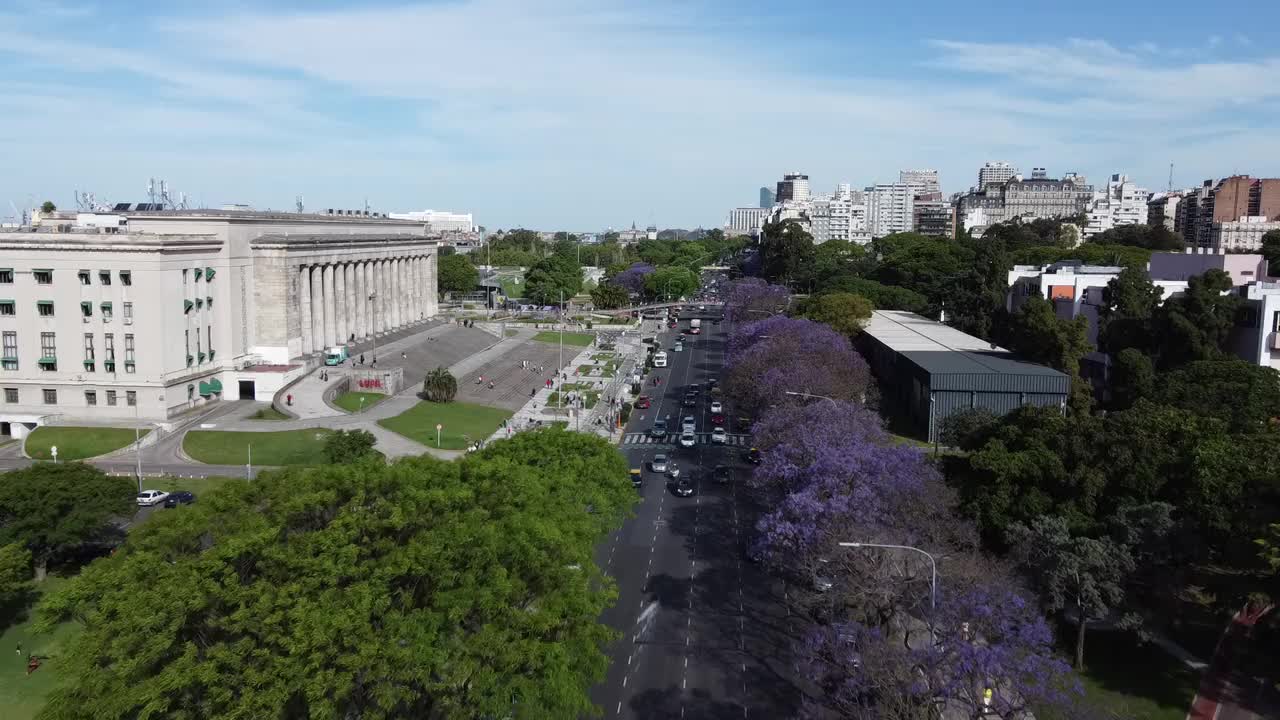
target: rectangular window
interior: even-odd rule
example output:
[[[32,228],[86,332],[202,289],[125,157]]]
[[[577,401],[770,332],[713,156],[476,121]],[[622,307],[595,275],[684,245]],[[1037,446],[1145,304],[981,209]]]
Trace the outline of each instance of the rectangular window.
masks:
[[[43,401],[45,405],[57,405],[57,393],[56,389],[50,389],[46,388],[42,389]]]
[[[207,346],[209,350],[209,356],[212,361],[213,355],[212,330],[211,326],[207,326],[207,330],[206,334],[207,338]]]
[[[121,284],[125,286],[131,286],[132,282],[131,271],[126,271],[122,270],[119,273]]]
[[[91,332],[84,335],[85,363],[92,363],[95,359],[94,336]]]
[[[50,317],[54,316],[54,305],[53,301],[37,301],[38,314],[42,317]]]
[[[114,333],[105,333],[104,338],[105,367],[109,371],[115,371]]]
[[[103,302],[101,305],[101,310],[104,322],[110,322],[113,318],[113,310],[112,303],[108,302]]]
[[[87,286],[90,285],[90,270],[79,270],[78,275],[81,285]]]
[[[0,284],[12,284],[14,281],[14,271],[10,268],[0,269]]]
[[[129,406],[137,406],[137,398],[136,391],[126,391],[126,404]]]
[[[1273,312],[1272,332],[1280,332],[1280,311]]]
[[[124,337],[125,360],[126,372],[131,373],[135,371],[135,355],[134,334],[126,334]]]
[[[183,269],[182,271],[183,287],[187,286],[188,282],[188,277],[189,273],[188,269]]]
[[[53,272],[51,269],[37,269],[32,271],[36,283],[42,285],[48,285],[52,284]]]
[[[2,350],[0,350],[0,368],[7,370],[18,370],[18,352],[16,335],[16,331],[7,331],[2,333]]]
[[[202,356],[203,354],[201,337],[199,333],[197,327],[196,334],[196,344],[197,354]]]
[[[19,402],[19,392],[18,388],[5,388],[4,391],[5,402],[8,403],[15,404]]]
[[[92,302],[88,301],[81,301],[82,316],[87,319],[86,320],[92,316]]]
[[[16,302],[12,300],[0,300],[0,316],[12,316],[16,315]]]
[[[130,326],[133,322],[133,302],[125,302],[122,304],[123,318],[123,323]]]
[[[99,273],[99,277],[100,285],[108,286],[112,284],[111,277],[111,272],[108,270],[100,270]]]
[[[105,390],[106,398],[106,404],[109,406],[117,406],[118,395],[117,391],[113,390]]]
[[[42,370],[49,371],[53,371],[57,369],[56,351],[56,338],[55,333],[49,332],[43,332],[41,335],[41,357],[39,363]]]
[[[84,391],[86,405],[91,406],[97,406],[97,394],[95,390],[91,390]]]

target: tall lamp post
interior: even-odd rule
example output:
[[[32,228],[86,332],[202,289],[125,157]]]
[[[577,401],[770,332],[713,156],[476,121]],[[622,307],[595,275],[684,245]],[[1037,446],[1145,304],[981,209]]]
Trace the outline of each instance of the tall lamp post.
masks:
[[[142,464],[140,439],[139,416],[138,406],[135,401],[135,441],[136,471],[138,488],[138,492],[142,493]]]
[[[805,392],[785,391],[786,395],[826,400],[832,403],[834,407],[838,407],[837,401],[828,396],[809,393]]]
[[[857,542],[839,542],[839,547],[857,548],[899,549],[915,552],[925,556],[929,560],[931,568],[931,615],[936,609],[936,598],[937,580],[936,561],[933,555],[917,547],[901,545]]]

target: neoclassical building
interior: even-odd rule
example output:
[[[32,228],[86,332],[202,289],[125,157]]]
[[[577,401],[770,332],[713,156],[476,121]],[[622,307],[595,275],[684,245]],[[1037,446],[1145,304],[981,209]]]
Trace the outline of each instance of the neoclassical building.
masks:
[[[325,347],[367,339],[425,322],[437,313],[437,244],[421,223],[366,216],[201,210],[105,213],[59,213],[30,228],[0,231],[0,435],[19,435],[50,420],[134,418],[163,422],[192,408],[220,398],[269,400],[275,391],[315,364]]]

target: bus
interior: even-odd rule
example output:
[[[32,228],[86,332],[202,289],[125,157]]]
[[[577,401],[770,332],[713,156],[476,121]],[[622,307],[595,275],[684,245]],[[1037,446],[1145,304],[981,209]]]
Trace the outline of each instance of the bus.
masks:
[[[668,357],[666,351],[658,351],[653,358],[655,367],[663,368],[667,367],[668,361]]]

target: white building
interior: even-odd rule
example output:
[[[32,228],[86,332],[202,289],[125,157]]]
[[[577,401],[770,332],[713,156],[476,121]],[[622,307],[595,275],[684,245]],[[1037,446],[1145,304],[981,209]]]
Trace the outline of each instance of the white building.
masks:
[[[1086,239],[1119,226],[1147,224],[1148,204],[1151,194],[1147,189],[1139,187],[1124,174],[1113,174],[1105,190],[1097,191],[1087,213],[1087,221],[1083,233]]]
[[[1238,356],[1256,365],[1280,370],[1280,282],[1256,281],[1245,286],[1242,294],[1245,301],[1245,311],[1243,320],[1237,323],[1237,333],[1234,350]]]
[[[731,210],[724,227],[726,235],[758,235],[771,209],[751,207],[745,208],[735,208]]]
[[[42,228],[0,232],[0,432],[21,436],[50,417],[163,421],[218,398],[270,400],[275,392],[301,374],[325,348],[420,323],[436,314],[436,241],[426,238],[422,224],[370,217],[200,210],[124,213],[125,226],[77,226],[74,215],[44,221]]]
[[[784,203],[788,201],[805,202],[810,199],[809,176],[798,172],[784,174],[784,179],[777,183],[775,198],[775,203]]]
[[[914,190],[912,186],[902,183],[882,184],[866,187],[868,230],[872,236],[877,238],[900,232],[910,232],[913,228],[914,206]]]
[[[941,193],[938,171],[934,169],[915,169],[913,170],[902,170],[899,174],[899,183],[909,185],[914,188],[917,195]]]
[[[1160,192],[1152,195],[1147,204],[1147,223],[1152,226],[1161,225],[1170,232],[1175,232],[1179,229],[1177,223],[1178,209],[1183,193],[1176,191],[1174,192]]]
[[[428,235],[433,235],[446,232],[473,232],[476,228],[472,213],[461,214],[444,211],[429,210],[401,213],[390,213],[389,218],[399,220],[407,220],[426,224]]]
[[[841,195],[839,191],[832,199],[813,202],[808,214],[810,225],[809,230],[813,236],[816,245],[832,240],[848,241],[863,244],[870,242],[871,238],[867,224],[867,209],[865,203],[855,200],[855,196],[851,191]]]
[[[1244,216],[1235,221],[1211,223],[1209,237],[1209,249],[1213,252],[1231,252],[1256,251],[1262,249],[1262,239],[1265,234],[1272,231],[1280,231],[1280,220],[1271,220],[1264,216]]]
[[[977,190],[984,190],[992,186],[1000,186],[1012,179],[1018,174],[1018,170],[1007,162],[986,162],[983,167],[979,169]]]

